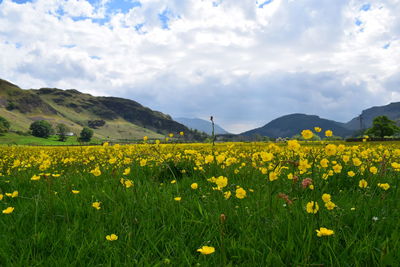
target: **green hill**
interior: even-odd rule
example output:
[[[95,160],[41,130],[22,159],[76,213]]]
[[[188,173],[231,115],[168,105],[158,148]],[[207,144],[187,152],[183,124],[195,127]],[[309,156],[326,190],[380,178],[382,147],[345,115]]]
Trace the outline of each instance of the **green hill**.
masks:
[[[154,111],[132,100],[114,97],[97,97],[74,90],[64,90],[52,88],[46,88],[25,90],[7,81],[0,79],[0,115],[11,122],[11,129],[15,131],[28,131],[30,125],[33,121],[42,119],[48,121],[54,125],[58,123],[64,123],[70,128],[73,133],[79,134],[83,126],[90,126],[94,127],[95,137],[102,139],[114,140],[121,139],[139,139],[146,135],[150,138],[161,138],[170,133],[185,132],[185,136],[190,139],[197,139],[201,138],[198,134],[193,132],[183,125],[175,121],[169,116],[157,111]],[[93,122],[101,122],[95,127]]]
[[[291,114],[284,116],[280,117],[259,128],[254,129],[243,133],[240,135],[249,136],[258,135],[271,137],[275,138],[280,137],[292,137],[300,132],[305,129],[312,129],[317,126],[322,128],[324,130],[333,130],[334,135],[344,137],[351,136],[352,131],[346,128],[343,123],[338,122],[321,118],[315,115],[297,114]],[[322,131],[321,136],[324,135]]]

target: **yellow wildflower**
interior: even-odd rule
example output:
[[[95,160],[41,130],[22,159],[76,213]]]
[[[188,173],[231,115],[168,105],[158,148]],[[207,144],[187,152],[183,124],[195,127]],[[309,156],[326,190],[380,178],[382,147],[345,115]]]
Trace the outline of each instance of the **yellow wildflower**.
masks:
[[[368,184],[366,180],[363,179],[359,181],[359,187],[362,188],[366,188]]]
[[[79,194],[81,192],[78,190],[72,190],[70,191],[74,194]]]
[[[326,193],[325,192],[322,196],[322,200],[326,203],[331,201],[331,195]]]
[[[14,211],[14,207],[9,207],[5,209],[1,212],[4,214],[10,214]]]
[[[197,251],[204,255],[206,255],[211,254],[215,252],[215,248],[210,246],[202,246],[201,248],[197,249]]]
[[[246,192],[243,188],[239,187],[240,188],[236,189],[236,198],[242,199],[246,197]]]
[[[328,137],[332,137],[333,136],[333,132],[331,130],[327,130],[326,132],[325,130],[325,136]]]
[[[306,211],[309,213],[317,214],[316,213],[318,212],[319,208],[319,206],[317,202],[311,201],[307,203],[306,207]]]
[[[191,186],[192,189],[196,190],[198,188],[198,184],[196,183],[192,183]]]
[[[114,234],[110,234],[112,235],[107,235],[106,238],[108,241],[116,241],[118,238],[118,236]]]
[[[175,197],[174,200],[179,202],[180,200],[181,202],[181,197]]]
[[[333,235],[334,233],[334,231],[323,227],[322,227],[318,230],[316,230],[317,234],[318,237],[327,236]]]
[[[92,205],[92,207],[98,210],[101,209],[100,204],[101,206],[101,202],[93,202]]]
[[[312,131],[307,129],[308,130],[303,130],[301,133],[302,137],[307,140],[312,138],[313,137],[313,133]]]
[[[378,183],[378,187],[379,187],[385,190],[385,191],[389,189],[390,187],[391,186],[387,183]]]

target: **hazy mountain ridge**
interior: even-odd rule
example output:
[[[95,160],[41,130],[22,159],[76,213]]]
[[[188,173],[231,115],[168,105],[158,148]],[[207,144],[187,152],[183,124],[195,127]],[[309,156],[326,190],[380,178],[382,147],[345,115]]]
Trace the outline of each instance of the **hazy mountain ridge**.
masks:
[[[321,118],[315,115],[310,115],[298,113],[283,116],[273,120],[262,127],[241,133],[241,135],[248,136],[257,135],[266,136],[274,138],[281,137],[291,137],[295,135],[300,133],[303,129],[313,129],[317,126],[322,128],[324,130],[332,130],[335,135],[344,137],[352,134],[352,131],[346,128],[345,124],[331,120]]]
[[[207,121],[202,119],[196,118],[187,118],[182,117],[178,118],[174,118],[176,121],[182,124],[191,129],[195,129],[199,131],[204,132],[211,136],[212,132],[212,125],[211,121]],[[217,124],[215,124],[214,127],[214,133],[217,134],[229,134],[227,131]]]
[[[350,129],[358,130],[361,128],[371,128],[374,117],[385,115],[390,119],[399,122],[400,120],[400,102],[394,102],[387,105],[381,106],[375,106],[362,111],[361,116],[358,116],[346,123],[346,127]],[[359,121],[361,117],[361,122]]]

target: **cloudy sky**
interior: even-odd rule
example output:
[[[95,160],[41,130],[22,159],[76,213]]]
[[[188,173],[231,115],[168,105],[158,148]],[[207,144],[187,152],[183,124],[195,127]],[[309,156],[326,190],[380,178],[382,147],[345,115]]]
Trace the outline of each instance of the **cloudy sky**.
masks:
[[[212,114],[218,123],[229,131],[237,133],[264,125],[272,119],[291,113],[305,113],[345,122],[358,115],[363,109],[400,100],[400,0],[210,0],[0,0],[0,77],[25,88],[55,87],[64,89],[73,88],[95,95],[110,95],[133,99],[144,105],[176,117],[196,117],[206,119]]]

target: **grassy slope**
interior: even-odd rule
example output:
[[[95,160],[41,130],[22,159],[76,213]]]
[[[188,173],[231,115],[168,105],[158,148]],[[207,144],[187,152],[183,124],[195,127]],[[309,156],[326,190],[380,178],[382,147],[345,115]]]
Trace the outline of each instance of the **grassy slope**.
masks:
[[[39,138],[39,137],[19,135],[14,133],[7,133],[3,135],[0,135],[0,144],[15,145],[77,145],[81,144],[77,141],[77,137],[75,136],[68,137],[66,141],[64,142],[58,141],[58,136],[55,135],[48,138]],[[94,144],[98,144],[102,142],[101,140],[97,138],[93,138],[91,142],[89,143]]]
[[[10,121],[12,130],[24,131],[28,131],[30,124],[35,120],[39,118],[47,120],[53,124],[62,123],[66,124],[75,134],[79,134],[82,129],[82,125],[86,125],[88,120],[100,119],[104,119],[95,115],[89,110],[82,108],[82,111],[78,113],[73,109],[66,106],[71,103],[86,104],[95,98],[90,95],[77,92],[73,97],[64,97],[65,101],[63,104],[57,104],[54,99],[64,98],[62,96],[49,94],[36,94],[37,90],[23,90],[17,86],[0,79],[0,115]],[[107,125],[94,130],[94,136],[100,139],[109,139],[113,140],[120,139],[140,139],[146,135],[150,138],[161,138],[164,136],[153,131],[136,125],[121,118],[117,118],[112,120],[105,119]],[[24,114],[17,109],[9,111],[5,108],[10,101],[27,110]],[[17,142],[30,142],[29,138],[25,141],[26,137],[19,137]],[[29,98],[35,101],[29,103]],[[3,143],[2,138],[0,138],[0,143]]]

